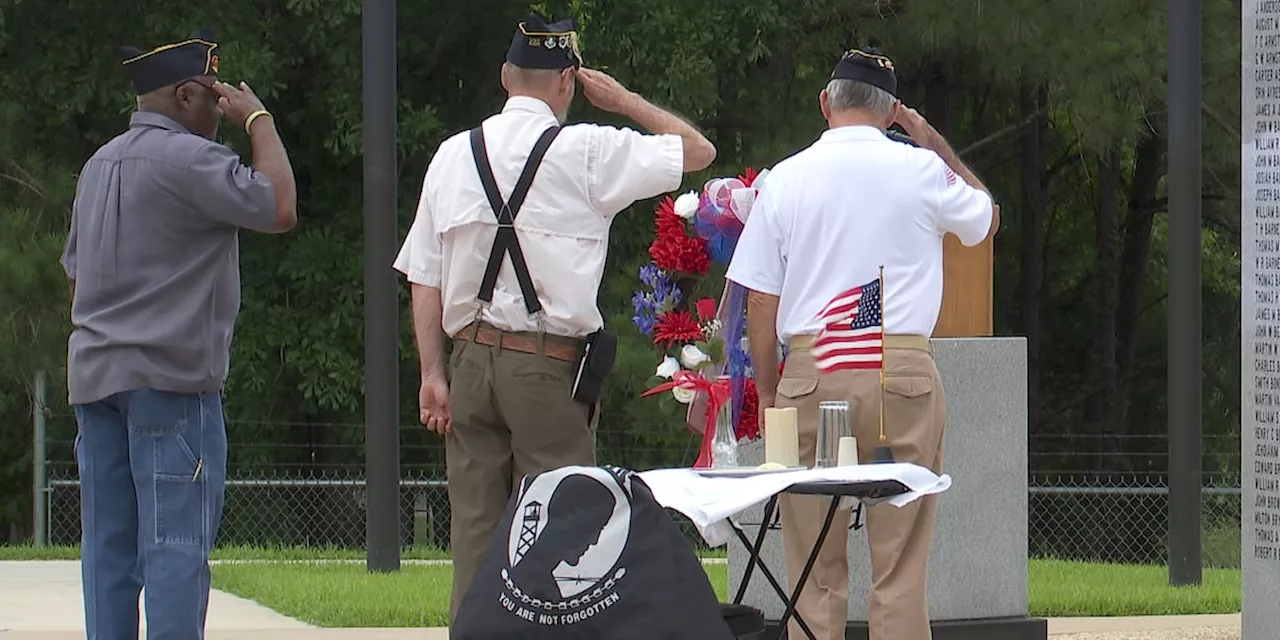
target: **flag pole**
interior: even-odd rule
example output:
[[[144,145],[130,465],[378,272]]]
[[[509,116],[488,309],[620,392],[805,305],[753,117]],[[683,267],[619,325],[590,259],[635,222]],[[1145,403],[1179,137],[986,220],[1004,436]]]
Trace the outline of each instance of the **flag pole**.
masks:
[[[874,463],[894,463],[891,447],[888,445],[885,430],[885,405],[886,385],[885,360],[887,356],[885,346],[885,326],[886,322],[885,311],[884,268],[882,264],[879,268],[879,287],[881,320],[880,318],[881,342],[880,381],[879,432],[879,441],[874,453]]]

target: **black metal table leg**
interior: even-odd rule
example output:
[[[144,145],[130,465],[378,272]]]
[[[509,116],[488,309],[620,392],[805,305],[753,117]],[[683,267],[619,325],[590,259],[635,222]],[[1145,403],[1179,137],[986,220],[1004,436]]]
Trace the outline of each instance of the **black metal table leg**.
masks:
[[[810,640],[817,640],[816,636],[812,633],[796,610],[796,606],[831,528],[840,502],[840,496],[832,496],[830,505],[823,525],[804,568],[801,574],[782,618],[779,623],[779,639],[784,634],[787,622],[793,615]]]
[[[765,564],[761,561],[758,561],[759,566],[762,574],[770,584],[781,601],[786,602],[788,597],[787,592]],[[738,534],[739,539],[746,548],[750,549],[750,540],[740,530],[734,529]],[[740,586],[739,594],[732,603],[740,605],[745,594],[745,587]],[[743,585],[748,584],[748,579],[744,577]]]
[[[782,602],[788,602],[788,595],[785,589],[760,557],[760,552],[771,521],[777,507],[777,496],[773,496],[767,503],[763,511],[761,524],[754,543],[750,541],[742,529],[735,524],[733,528],[737,537],[749,553],[749,558],[742,582],[734,599],[733,604],[741,604],[755,567],[758,565],[762,573]],[[816,640],[816,636],[801,617],[796,615],[796,622],[810,638]]]
[[[763,510],[761,524],[753,544],[748,541],[744,532],[735,524],[734,529],[739,539],[747,549],[750,559],[744,573],[743,580],[734,599],[734,604],[740,604],[745,595],[746,588],[750,581],[756,564],[761,565],[762,571],[768,571],[759,557],[768,528],[768,523],[777,505],[777,496],[775,495],[768,500]]]

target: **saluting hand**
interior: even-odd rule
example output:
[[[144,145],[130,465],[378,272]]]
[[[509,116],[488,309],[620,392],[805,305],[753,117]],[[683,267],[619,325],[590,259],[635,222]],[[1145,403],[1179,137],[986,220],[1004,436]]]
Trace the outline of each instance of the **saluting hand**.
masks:
[[[938,133],[927,120],[913,108],[898,103],[895,112],[895,123],[902,127],[905,132],[918,144],[927,148],[933,148]]]
[[[219,94],[219,106],[225,116],[243,129],[247,120],[254,112],[264,109],[263,103],[246,83],[241,82],[238,89],[227,83],[217,81],[212,88]]]
[[[634,100],[635,94],[626,88],[615,79],[605,73],[584,67],[577,70],[577,77],[583,88],[583,92],[587,99],[596,107],[607,112],[623,114]]]
[[[420,420],[429,431],[443,435],[447,434],[451,429],[451,423],[449,407],[449,390],[447,382],[443,378],[431,377],[424,377],[421,382],[419,398]]]

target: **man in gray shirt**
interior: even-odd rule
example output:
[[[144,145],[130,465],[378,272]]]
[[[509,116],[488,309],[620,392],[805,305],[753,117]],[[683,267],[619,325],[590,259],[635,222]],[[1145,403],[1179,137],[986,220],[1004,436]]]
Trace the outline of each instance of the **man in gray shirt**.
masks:
[[[124,48],[123,64],[139,97],[129,129],[100,148],[81,170],[62,264],[71,283],[73,328],[68,348],[68,389],[79,427],[76,444],[82,500],[82,566],[87,636],[91,640],[138,638],[138,598],[145,585],[148,640],[202,638],[209,591],[208,559],[223,509],[227,446],[221,391],[227,375],[232,334],[240,303],[238,232],[243,228],[265,233],[285,233],[296,224],[296,187],[291,167],[272,118],[246,84],[237,89],[217,80],[218,50],[212,31],[201,29],[185,40],[148,51]],[[254,165],[247,168],[233,151],[213,141],[222,115],[248,131],[252,141]]]

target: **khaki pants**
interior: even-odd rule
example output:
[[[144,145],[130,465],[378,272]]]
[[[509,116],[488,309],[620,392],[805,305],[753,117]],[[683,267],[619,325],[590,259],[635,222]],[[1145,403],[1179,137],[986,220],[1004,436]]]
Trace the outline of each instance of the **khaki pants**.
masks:
[[[450,357],[450,388],[451,432],[445,437],[448,492],[451,509],[451,542],[454,572],[450,608],[451,626],[514,491],[524,476],[571,465],[595,466],[595,420],[588,420],[588,408],[570,397],[578,366],[574,363],[457,339]]]
[[[925,497],[900,508],[883,503],[867,509],[866,520],[872,571],[869,601],[869,640],[931,640],[926,591],[927,566],[937,503],[937,495]],[[896,462],[912,462],[941,473],[946,399],[937,370],[923,338],[916,348],[898,348],[889,335],[885,355],[885,433]],[[879,370],[840,371],[820,376],[805,340],[794,340],[778,389],[776,406],[797,408],[800,463],[814,465],[819,402],[826,401],[849,401],[853,434],[857,439],[860,464],[871,463],[878,442],[881,395]],[[848,613],[848,560],[846,555],[850,510],[842,509],[835,520],[796,608],[819,640],[844,639]],[[789,586],[793,590],[829,509],[829,498],[782,495],[779,500]],[[794,640],[806,637],[795,622],[788,624],[788,637]]]

